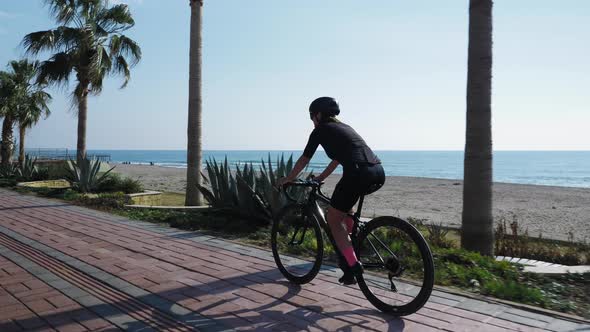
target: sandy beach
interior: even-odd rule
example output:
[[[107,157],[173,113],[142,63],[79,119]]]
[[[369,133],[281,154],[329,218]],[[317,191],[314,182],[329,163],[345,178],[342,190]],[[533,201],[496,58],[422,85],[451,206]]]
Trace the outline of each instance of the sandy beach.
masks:
[[[510,223],[515,215],[522,229],[527,229],[530,235],[537,236],[541,233],[543,237],[568,240],[568,233],[572,232],[576,241],[590,241],[590,189],[499,183],[494,183],[494,217],[497,222],[504,218]],[[369,217],[376,215],[394,215],[403,218],[411,217],[425,219],[427,223],[441,224],[452,227],[460,227],[462,206],[462,181],[424,178],[400,177],[388,177],[385,186],[377,192],[367,197],[363,215]],[[115,172],[141,181],[147,189],[176,192],[184,192],[186,184],[186,169],[140,165],[114,164]],[[327,179],[324,192],[330,194],[340,176],[335,174]]]

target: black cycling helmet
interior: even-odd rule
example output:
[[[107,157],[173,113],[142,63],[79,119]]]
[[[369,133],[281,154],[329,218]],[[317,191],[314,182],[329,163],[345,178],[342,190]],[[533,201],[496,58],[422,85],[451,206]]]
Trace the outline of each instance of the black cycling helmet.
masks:
[[[334,98],[330,97],[321,97],[316,99],[310,104],[309,111],[311,115],[315,114],[320,113],[330,116],[334,116],[340,114],[339,104]]]

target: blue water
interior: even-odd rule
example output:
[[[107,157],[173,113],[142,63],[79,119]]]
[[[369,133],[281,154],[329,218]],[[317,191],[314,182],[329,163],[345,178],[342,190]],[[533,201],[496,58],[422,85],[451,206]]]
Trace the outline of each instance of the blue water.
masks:
[[[495,151],[494,156],[494,181],[512,183],[590,188],[590,151]],[[376,151],[383,164],[387,176],[404,176],[449,179],[463,179],[463,151]],[[110,154],[112,161],[145,164],[152,162],[157,165],[169,167],[186,167],[186,151],[122,150],[92,150],[88,153],[101,154]],[[229,164],[234,165],[247,162],[259,166],[263,158],[267,161],[269,153],[273,162],[283,153],[287,157],[292,154],[296,160],[300,155],[302,151],[204,151],[204,161],[213,158],[221,162],[227,155]],[[329,160],[323,151],[317,151],[309,166],[317,174],[326,166]],[[341,169],[336,169],[337,174]]]

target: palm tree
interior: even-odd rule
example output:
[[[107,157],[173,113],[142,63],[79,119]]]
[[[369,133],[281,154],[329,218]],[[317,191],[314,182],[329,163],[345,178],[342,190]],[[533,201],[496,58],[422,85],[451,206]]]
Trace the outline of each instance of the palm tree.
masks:
[[[493,4],[492,0],[470,0],[468,62],[467,99],[466,140],[464,162],[464,185],[461,242],[465,249],[477,251],[484,255],[493,255],[493,245],[494,241],[492,207],[492,144],[491,121],[491,90],[492,68],[492,12]]]
[[[44,86],[33,83],[39,64],[37,61],[33,62],[26,60],[12,61],[9,63],[10,71],[3,74],[3,100],[4,110],[2,113],[4,117],[2,136],[3,145],[2,154],[2,163],[5,165],[10,162],[13,146],[13,127],[15,122],[19,122],[21,129],[21,138],[19,146],[20,153],[19,162],[24,161],[24,129],[29,128],[40,119],[41,115],[49,115],[50,112],[47,105],[51,98],[51,96],[43,90]]]
[[[71,76],[75,71],[77,84],[72,93],[72,106],[77,107],[78,117],[77,157],[80,162],[86,157],[87,102],[88,94],[98,95],[102,90],[104,78],[109,75],[121,75],[125,78],[121,88],[126,86],[130,78],[130,68],[141,60],[141,50],[137,43],[121,33],[134,26],[134,21],[126,4],[120,4],[109,7],[107,0],[45,0],[59,26],[55,29],[31,33],[25,36],[22,42],[27,54],[36,55],[43,51],[56,52],[46,61],[42,62],[39,69],[38,82],[67,85]]]
[[[13,146],[14,145],[12,132],[14,115],[15,111],[14,102],[15,89],[13,77],[9,72],[0,71],[0,115],[3,119],[2,130],[2,139],[0,149],[1,166],[3,167],[7,166],[10,162]]]
[[[185,205],[190,206],[195,206],[202,205],[202,196],[198,188],[201,183],[202,143],[201,139],[202,135],[202,32],[202,12],[203,0],[190,0],[191,14],[190,37],[189,92],[189,101],[187,139],[187,181]]]
[[[43,91],[43,86],[30,84],[34,76],[39,65],[39,62],[30,63],[26,62],[24,65],[26,66],[27,80],[26,96],[17,115],[17,119],[19,128],[19,165],[23,166],[25,159],[25,138],[26,130],[33,127],[42,117],[47,118],[51,113],[48,107],[48,103],[52,97],[47,92]]]

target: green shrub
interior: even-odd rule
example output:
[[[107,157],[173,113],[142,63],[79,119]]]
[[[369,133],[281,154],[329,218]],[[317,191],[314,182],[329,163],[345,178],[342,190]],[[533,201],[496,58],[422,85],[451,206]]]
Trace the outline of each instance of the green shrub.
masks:
[[[143,220],[158,223],[164,223],[176,228],[187,230],[200,230],[215,231],[219,232],[223,235],[235,235],[256,233],[266,229],[265,227],[252,227],[251,219],[245,218],[241,215],[237,215],[230,210],[222,210],[214,209],[206,211],[182,211],[151,209],[128,209],[118,211],[119,214],[131,219]],[[268,239],[268,233],[265,233]]]
[[[127,194],[143,192],[143,188],[140,182],[136,180],[129,178],[123,178],[118,174],[114,173],[110,173],[101,183],[97,185],[95,190],[98,192],[123,192]]]
[[[120,184],[119,190],[128,194],[133,193],[138,193],[143,192],[143,187],[141,183],[137,180],[135,180],[131,178],[124,178]]]
[[[109,210],[116,209],[122,209],[126,205],[131,204],[131,199],[122,192],[118,192],[114,193],[104,193],[100,194],[96,197],[89,197],[85,195],[81,196],[76,199],[76,202],[83,205],[101,209]]]
[[[69,189],[65,191],[63,195],[63,199],[67,201],[74,201],[79,199],[80,198],[80,194],[76,191],[71,189]]]
[[[495,230],[495,251],[496,255],[503,256],[525,258],[549,262],[566,265],[586,265],[590,260],[590,245],[579,243],[575,243],[571,234],[569,243],[544,239],[540,237],[536,239],[530,237],[527,230],[522,231],[518,223],[516,216],[513,216],[513,220],[508,226],[505,218],[502,218]]]
[[[47,179],[45,180],[67,179],[70,174],[68,170],[69,166],[69,161],[51,161],[53,162],[43,163],[38,167],[43,170],[47,173]]]
[[[452,248],[456,247],[455,241],[448,239],[449,229],[444,227],[441,223],[437,225],[433,224],[427,224],[424,226],[426,229],[425,237],[429,244],[432,246],[443,248]]]
[[[46,167],[37,166],[37,170],[35,174],[32,178],[32,181],[43,181],[50,180],[50,178],[49,169]]]
[[[0,187],[12,187],[16,186],[17,182],[17,180],[13,178],[14,179],[6,178],[0,178]]]

